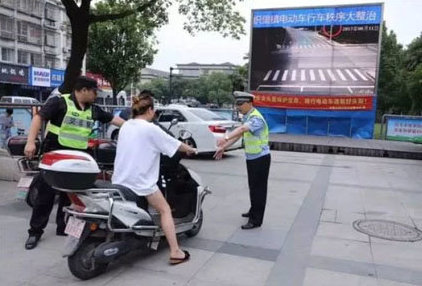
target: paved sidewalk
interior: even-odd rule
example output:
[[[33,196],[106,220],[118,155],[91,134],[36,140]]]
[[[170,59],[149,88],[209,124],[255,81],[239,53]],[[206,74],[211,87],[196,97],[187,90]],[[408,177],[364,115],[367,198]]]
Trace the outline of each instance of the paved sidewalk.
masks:
[[[279,134],[270,134],[270,145],[272,150],[283,151],[308,152],[316,153],[335,154],[376,157],[384,157],[422,160],[422,144],[417,144],[410,142],[391,141],[387,140],[363,139],[350,138],[346,137],[301,135]]]
[[[61,255],[64,238],[55,236],[54,212],[42,240],[36,249],[28,251],[23,249],[30,210],[23,203],[14,199],[14,182],[0,181],[0,277],[0,285],[148,285],[241,286],[245,285],[326,286],[397,286],[422,285],[422,242],[397,242],[370,237],[355,230],[351,224],[357,219],[381,219],[404,223],[412,227],[422,228],[422,161],[412,160],[273,151],[267,207],[264,224],[261,228],[246,231],[239,228],[246,220],[239,215],[248,207],[246,170],[242,151],[235,151],[220,162],[202,158],[184,162],[200,174],[205,184],[209,185],[213,193],[204,201],[204,226],[196,238],[180,237],[182,247],[188,249],[193,256],[190,262],[177,266],[170,266],[166,263],[168,254],[166,246],[151,254],[136,253],[111,266],[107,273],[89,281],[79,281],[70,274],[66,260]]]

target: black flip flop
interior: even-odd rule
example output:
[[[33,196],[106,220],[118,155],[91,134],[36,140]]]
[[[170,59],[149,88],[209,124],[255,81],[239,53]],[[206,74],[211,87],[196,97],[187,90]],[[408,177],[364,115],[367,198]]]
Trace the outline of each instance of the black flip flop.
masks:
[[[183,258],[171,258],[170,257],[169,262],[171,265],[175,265],[188,261],[190,257],[190,253],[188,251],[184,250],[183,251],[185,255]]]

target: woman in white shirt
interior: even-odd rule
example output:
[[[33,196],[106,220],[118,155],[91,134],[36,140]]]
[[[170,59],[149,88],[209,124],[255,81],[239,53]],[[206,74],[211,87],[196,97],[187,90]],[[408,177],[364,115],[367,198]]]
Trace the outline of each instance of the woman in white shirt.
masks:
[[[161,152],[171,158],[178,150],[192,155],[196,150],[165,133],[161,128],[151,122],[155,115],[152,93],[148,91],[144,91],[138,96],[133,97],[132,102],[132,118],[124,123],[119,132],[119,138],[117,146],[112,183],[122,185],[130,189],[140,196],[145,196],[149,204],[153,207],[160,213],[161,221],[161,226],[164,232],[170,247],[170,264],[178,264],[187,261],[191,255],[188,252],[180,249],[177,241],[174,223],[170,207],[157,185],[159,173],[160,156]]]

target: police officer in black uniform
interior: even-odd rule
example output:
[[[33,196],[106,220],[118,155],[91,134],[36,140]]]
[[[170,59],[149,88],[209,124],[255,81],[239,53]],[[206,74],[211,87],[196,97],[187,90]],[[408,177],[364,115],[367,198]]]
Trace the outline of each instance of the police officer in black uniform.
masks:
[[[123,119],[103,110],[98,106],[94,104],[98,91],[97,81],[84,76],[77,77],[73,93],[50,98],[33,118],[24,152],[28,158],[32,158],[36,153],[35,140],[44,121],[48,122],[46,136],[42,146],[42,153],[60,149],[69,149],[82,150],[87,149],[88,136],[92,130],[94,121],[99,121],[103,123],[111,123],[115,125],[120,126],[124,123]],[[53,207],[56,191],[41,178],[38,178],[38,196],[33,207],[29,231],[28,229],[29,236],[25,244],[25,249],[31,249],[35,248],[48,222],[49,217]],[[57,225],[56,232],[57,235],[65,235],[64,231],[66,224],[64,218],[63,206],[69,205],[70,201],[64,193],[59,192],[59,203],[57,211],[56,220]]]

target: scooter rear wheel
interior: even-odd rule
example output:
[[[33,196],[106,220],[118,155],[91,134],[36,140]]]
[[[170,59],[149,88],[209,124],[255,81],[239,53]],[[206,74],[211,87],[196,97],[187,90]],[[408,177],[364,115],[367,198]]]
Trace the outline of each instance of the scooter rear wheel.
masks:
[[[196,224],[194,224],[193,228],[185,232],[185,234],[189,237],[193,237],[197,235],[200,231],[202,226],[203,220],[203,214],[202,210],[201,210],[198,221]]]
[[[96,247],[102,242],[90,239],[88,239],[84,241],[73,255],[68,257],[68,266],[72,274],[76,277],[82,280],[87,280],[97,276],[106,271],[107,265],[109,264],[104,264],[96,263],[93,257],[94,252]]]

